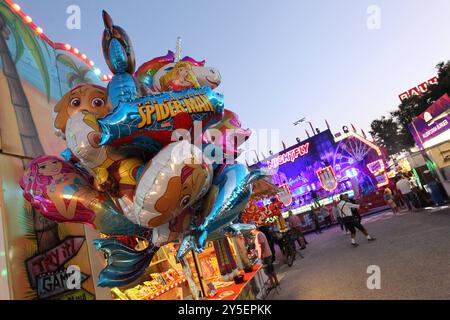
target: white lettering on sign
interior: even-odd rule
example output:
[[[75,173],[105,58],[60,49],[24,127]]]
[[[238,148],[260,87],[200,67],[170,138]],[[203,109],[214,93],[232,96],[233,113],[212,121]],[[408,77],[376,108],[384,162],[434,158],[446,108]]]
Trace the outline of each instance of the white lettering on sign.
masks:
[[[417,86],[410,89],[400,94],[399,97],[401,101],[402,102],[407,99],[413,96],[419,96],[427,92],[430,85],[437,84],[438,82],[438,77],[433,77],[427,81],[422,83]]]

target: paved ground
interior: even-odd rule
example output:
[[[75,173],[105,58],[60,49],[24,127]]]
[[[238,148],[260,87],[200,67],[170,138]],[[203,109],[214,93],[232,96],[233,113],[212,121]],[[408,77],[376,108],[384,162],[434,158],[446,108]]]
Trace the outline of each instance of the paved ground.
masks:
[[[363,223],[371,234],[378,238],[375,242],[369,244],[361,233],[357,233],[357,240],[361,246],[355,248],[351,248],[349,235],[343,235],[339,227],[333,227],[319,235],[306,235],[310,245],[303,251],[304,259],[297,259],[291,269],[283,263],[283,259],[279,254],[275,267],[281,281],[281,290],[270,294],[268,299],[435,299],[450,299],[450,207],[441,207],[410,213],[402,212],[402,216],[395,216],[389,211],[365,218]],[[369,290],[366,284],[368,276],[367,269],[369,265],[378,265],[381,271],[381,289]]]

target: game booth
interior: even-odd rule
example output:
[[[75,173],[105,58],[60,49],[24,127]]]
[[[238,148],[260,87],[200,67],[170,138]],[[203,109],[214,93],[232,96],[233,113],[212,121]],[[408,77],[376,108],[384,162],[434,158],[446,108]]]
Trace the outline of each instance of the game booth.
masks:
[[[342,194],[347,194],[358,202],[371,203],[369,208],[360,210],[362,215],[386,208],[381,189],[392,184],[386,163],[386,152],[362,134],[344,128],[344,132],[333,135],[329,129],[319,133],[255,164],[252,168],[263,168],[272,172],[272,182],[278,187],[277,198],[283,202],[283,216],[287,218],[287,210],[300,216],[306,231],[312,228],[311,218],[307,213],[320,206],[328,206]],[[271,202],[272,197],[261,197],[254,200],[258,207],[263,207]],[[318,218],[322,222],[324,217]]]
[[[220,72],[205,66],[205,62],[181,56],[181,48],[150,60],[135,70],[135,61],[129,37],[123,29],[115,25],[107,13],[103,12],[104,34],[98,49],[102,50],[112,74],[103,74],[83,52],[69,44],[53,42],[19,5],[9,0],[1,0],[0,5],[0,231],[0,299],[112,300],[213,299],[259,299],[264,297],[265,275],[257,264],[248,232],[255,226],[241,223],[240,215],[252,193],[252,184],[260,178],[259,172],[251,172],[241,163],[221,164],[201,158],[191,150],[198,148],[186,141],[171,141],[172,132],[179,128],[191,135],[195,120],[223,132],[232,129],[237,136],[248,138],[249,131],[242,128],[237,115],[224,107],[223,96],[214,90],[220,83]],[[201,131],[204,144],[200,147],[210,148],[210,154],[229,151],[233,156],[237,150],[226,150],[226,140],[235,138],[224,135],[222,147],[214,146]],[[71,288],[68,281],[76,272],[80,275],[78,288]],[[175,153],[176,147],[188,146]],[[83,112],[73,111],[81,106]]]
[[[400,167],[408,169],[413,173],[420,187],[422,187],[430,194],[432,201],[435,205],[442,205],[447,201],[450,194],[450,98],[447,93],[431,104],[425,111],[414,119],[409,125],[409,129],[419,150],[398,162]]]

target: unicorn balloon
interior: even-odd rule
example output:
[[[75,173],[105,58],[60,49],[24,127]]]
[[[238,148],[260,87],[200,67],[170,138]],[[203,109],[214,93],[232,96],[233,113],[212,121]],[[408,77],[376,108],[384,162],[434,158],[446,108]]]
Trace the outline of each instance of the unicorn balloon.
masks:
[[[220,73],[217,69],[210,67],[205,67],[205,61],[197,61],[192,58],[187,56],[175,63],[175,56],[172,51],[168,51],[167,55],[155,58],[147,62],[140,66],[134,76],[139,80],[141,84],[148,88],[149,92],[154,94],[170,90],[178,91],[189,88],[197,87],[201,87],[206,85],[214,89],[220,85],[221,79]],[[168,81],[179,80],[179,86],[174,86],[167,85]]]
[[[170,242],[181,241],[177,257],[181,258],[191,250],[202,251],[207,240],[221,238],[228,234],[236,234],[251,229],[252,225],[241,223],[241,215],[251,195],[253,181],[263,176],[261,171],[250,171],[243,164],[223,162],[223,153],[237,155],[239,145],[249,137],[250,130],[242,128],[237,115],[228,110],[224,113],[223,95],[213,90],[221,83],[220,73],[216,69],[205,66],[205,61],[197,61],[189,57],[176,61],[173,51],[146,62],[135,72],[135,59],[132,44],[125,30],[114,24],[111,17],[103,10],[104,30],[102,40],[104,58],[113,75],[107,89],[84,84],[79,97],[58,103],[58,128],[65,131],[68,149],[63,154],[66,160],[51,156],[41,156],[31,161],[20,183],[25,198],[48,219],[60,223],[70,222],[87,224],[109,237],[94,240],[97,249],[107,254],[107,266],[100,272],[98,285],[111,287],[127,285],[138,279],[146,270],[159,247]],[[132,247],[115,237],[142,238],[147,245],[145,249]],[[189,139],[172,139],[177,129],[183,129]],[[204,133],[209,127],[224,137],[216,141],[211,134]],[[194,124],[201,123],[202,130],[194,131]],[[78,112],[64,113],[74,107]],[[93,107],[80,109],[85,103]],[[200,141],[198,146],[190,141]],[[93,96],[82,94],[90,91]]]

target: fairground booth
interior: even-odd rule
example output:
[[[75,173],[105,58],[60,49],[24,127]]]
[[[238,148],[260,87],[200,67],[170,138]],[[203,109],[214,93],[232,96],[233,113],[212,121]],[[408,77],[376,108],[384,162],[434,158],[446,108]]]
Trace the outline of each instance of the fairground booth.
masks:
[[[399,162],[401,168],[410,169],[414,174],[419,185],[425,189],[430,194],[434,204],[441,205],[447,201],[450,194],[450,98],[446,93],[429,107],[412,122],[410,123],[409,128],[419,150],[406,157]]]
[[[277,154],[256,163],[253,167],[264,168],[272,172],[271,180],[278,188],[277,198],[283,202],[282,213],[285,218],[289,211],[299,215],[302,220],[305,230],[311,229],[313,224],[309,214],[311,210],[323,206],[330,207],[332,202],[338,199],[341,194],[347,194],[359,203],[370,203],[369,208],[360,209],[362,215],[384,209],[386,206],[383,200],[383,188],[389,185],[391,173],[387,171],[385,151],[363,134],[357,133],[355,129],[351,130],[344,126],[343,131],[333,135],[330,129],[317,133],[309,138],[283,150]],[[263,195],[253,202],[260,208],[272,202],[273,197]],[[325,218],[320,215],[319,219],[322,223]]]
[[[37,194],[43,196],[61,191],[59,199],[62,206],[71,201],[70,208],[78,210],[81,206],[81,196],[73,201],[75,193],[81,189],[95,195],[99,193],[83,180],[83,176],[75,172],[74,166],[64,165],[69,174],[56,166],[63,161],[60,155],[67,147],[67,141],[55,136],[53,115],[57,102],[75,86],[82,84],[103,94],[108,84],[114,82],[115,76],[102,74],[85,53],[67,43],[54,43],[21,7],[9,0],[0,2],[0,235],[0,299],[65,300],[90,300],[94,299],[119,300],[206,299],[255,299],[264,297],[263,287],[267,279],[258,265],[254,265],[255,255],[248,232],[228,233],[220,229],[211,231],[201,251],[190,250],[180,259],[175,259],[181,241],[168,242],[160,246],[150,245],[151,237],[117,236],[118,232],[106,233],[126,224],[141,231],[141,226],[134,225],[120,213],[103,220],[121,218],[120,222],[103,229],[102,221],[96,220],[82,225],[83,217],[94,214],[91,210],[86,216],[71,212],[79,222],[38,206],[40,200],[35,198],[32,206],[28,200]],[[33,159],[47,154],[54,159],[39,167],[39,172],[54,164],[63,177],[57,179],[37,192],[32,192],[25,200],[19,181],[31,171],[27,169]],[[119,255],[132,259],[140,254],[144,257],[129,268],[120,268],[121,260],[112,278],[111,273],[103,272],[103,284],[99,283],[99,274],[110,264],[106,252],[97,250],[96,244],[110,244],[123,249]],[[127,283],[123,279],[115,286],[113,280],[120,278],[120,272],[129,272],[131,268],[140,275]],[[205,71],[203,64],[188,57],[180,64],[190,69]],[[69,287],[67,280],[75,271],[81,275],[79,288]],[[189,182],[194,170],[185,166],[179,181]],[[237,164],[230,168],[246,177],[249,173],[245,166]],[[173,51],[159,59],[159,67],[173,60]],[[117,201],[107,203],[110,207],[102,213],[106,216],[118,207]],[[103,15],[106,28],[115,28],[109,15]],[[95,211],[99,213],[105,196],[97,198]],[[197,108],[206,101],[195,94]],[[230,219],[234,222],[241,211],[236,209]],[[195,87],[187,90],[194,92],[212,89]],[[212,113],[207,107],[195,112]],[[30,178],[24,184],[37,181]],[[105,101],[93,100],[97,105]],[[231,185],[230,190],[234,190],[237,186]],[[102,50],[100,41],[97,50]],[[124,32],[121,28],[115,34]]]

